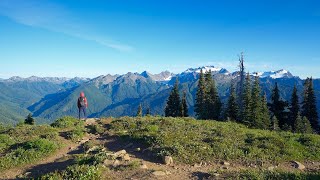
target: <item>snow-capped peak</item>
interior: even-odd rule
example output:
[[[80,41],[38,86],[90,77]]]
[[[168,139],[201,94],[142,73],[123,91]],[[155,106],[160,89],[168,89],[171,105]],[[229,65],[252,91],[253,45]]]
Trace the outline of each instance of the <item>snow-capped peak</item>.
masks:
[[[149,77],[155,81],[170,81],[174,75],[174,74],[168,71],[164,71],[158,74],[152,74],[146,71],[145,71],[141,73],[141,75],[147,78]]]
[[[207,72],[211,70],[211,72],[225,73],[229,73],[228,72],[226,69],[218,67],[212,66],[205,66],[201,67],[195,68],[190,68],[183,72],[186,73],[200,73],[200,72],[202,68],[203,73]]]
[[[290,78],[294,76],[288,71],[283,69],[276,71],[259,72],[252,73],[253,76],[259,76],[261,78],[265,78],[269,77],[274,79],[283,78]]]

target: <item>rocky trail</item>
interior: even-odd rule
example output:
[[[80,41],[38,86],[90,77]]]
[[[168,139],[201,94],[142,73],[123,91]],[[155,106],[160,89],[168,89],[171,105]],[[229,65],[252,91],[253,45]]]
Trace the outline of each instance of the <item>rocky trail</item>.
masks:
[[[15,168],[1,172],[0,179],[24,179],[35,178],[47,173],[65,169],[74,162],[74,155],[83,153],[85,152],[83,145],[88,141],[93,141],[97,144],[102,145],[107,152],[110,152],[110,155],[115,157],[114,160],[105,160],[104,165],[110,169],[105,176],[106,179],[169,179],[209,179],[225,179],[223,175],[219,174],[220,170],[236,170],[248,168],[239,164],[222,161],[211,163],[207,163],[203,162],[199,164],[190,165],[178,163],[175,163],[171,157],[167,156],[161,160],[153,158],[152,154],[144,149],[143,146],[129,142],[124,142],[119,140],[118,137],[112,135],[110,132],[107,131],[102,134],[94,134],[88,133],[77,143],[71,141],[64,138],[63,135],[59,136],[64,146],[61,148],[54,154],[34,164],[21,167]],[[286,163],[288,164],[278,165],[282,168],[293,169],[297,168],[305,169],[304,165],[298,162]],[[87,126],[96,124],[100,119],[87,119],[85,123]],[[269,170],[278,167],[270,165]],[[320,169],[320,164],[312,164]],[[248,167],[251,168],[258,168],[254,165]],[[111,122],[104,122],[106,126]],[[214,170],[218,171],[215,174]],[[211,172],[211,178],[209,173],[209,172]],[[93,150],[96,147],[92,147]],[[90,149],[86,151],[91,151]]]

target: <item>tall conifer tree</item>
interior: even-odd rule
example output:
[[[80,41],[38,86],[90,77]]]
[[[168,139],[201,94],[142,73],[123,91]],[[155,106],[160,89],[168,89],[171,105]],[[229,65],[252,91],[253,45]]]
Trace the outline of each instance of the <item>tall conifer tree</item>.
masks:
[[[291,97],[290,112],[290,122],[289,122],[292,127],[293,131],[295,131],[295,122],[297,118],[300,111],[299,100],[298,94],[297,92],[297,88],[295,84],[293,90]]]
[[[276,81],[274,89],[272,91],[271,99],[272,101],[270,105],[270,109],[273,114],[274,115],[275,115],[279,122],[279,125],[281,129],[285,129],[284,128],[288,129],[289,125],[291,128],[291,126],[287,121],[287,114],[285,111],[286,105],[287,107],[287,102],[283,101],[280,96],[280,93],[277,82]]]
[[[251,108],[251,82],[250,75],[248,72],[245,79],[245,81],[243,94],[242,98],[243,96],[242,104],[243,104],[242,121],[245,125],[251,126],[251,115],[252,117]]]
[[[319,114],[318,116],[316,97],[314,91],[312,76],[309,80],[308,93],[307,100],[309,109],[309,113],[308,116],[306,116],[309,121],[310,121],[312,128],[316,131],[320,130],[319,129]]]
[[[270,119],[270,114],[269,109],[267,105],[267,97],[266,93],[265,93],[262,99],[261,104],[261,117],[262,127],[260,128],[264,129],[268,129],[268,128],[270,125],[271,124]]]
[[[195,110],[194,110],[198,119],[205,119],[205,86],[205,80],[203,71],[201,68],[199,76],[197,91],[196,93],[195,106]]]
[[[174,86],[167,101],[167,104],[165,110],[165,116],[168,117],[180,117],[181,115],[181,102],[179,92],[179,82],[177,78]]]
[[[142,106],[143,105],[139,104],[137,112],[137,117],[142,117]]]
[[[205,73],[205,88],[206,86],[205,95],[205,119],[207,119],[218,120],[220,116],[222,104],[216,87],[215,81],[212,77],[211,69]]]
[[[186,93],[184,90],[181,102],[181,111],[182,117],[188,117],[189,116],[188,111],[188,107],[186,97]]]
[[[260,94],[261,94],[261,90],[259,80],[259,76],[257,75],[256,74],[252,89],[251,99],[251,119],[250,123],[252,127],[260,128],[264,128],[263,122],[262,121],[262,106],[261,104],[262,102]]]
[[[230,95],[228,101],[226,112],[226,116],[232,120],[234,121],[238,121],[239,119],[238,120],[239,112],[238,103],[236,101],[236,94],[235,89],[233,84],[231,82],[230,91]]]

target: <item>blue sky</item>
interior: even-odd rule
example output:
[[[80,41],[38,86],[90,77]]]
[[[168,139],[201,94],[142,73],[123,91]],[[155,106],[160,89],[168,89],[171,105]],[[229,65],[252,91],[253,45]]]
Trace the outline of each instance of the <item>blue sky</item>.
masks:
[[[243,51],[245,56],[247,72],[286,69],[302,77],[312,76],[320,79],[320,5],[317,1],[299,0],[282,1],[276,0],[245,1],[235,0],[200,0],[173,0],[152,1],[148,0],[99,0],[0,0],[0,78],[7,78],[11,76],[18,76],[27,77],[33,75],[41,76],[94,77],[103,74],[120,74],[128,72],[141,72],[145,70],[155,73],[167,70],[177,73],[191,67],[197,67],[205,65],[212,65],[226,68],[231,71],[236,71],[238,54]]]

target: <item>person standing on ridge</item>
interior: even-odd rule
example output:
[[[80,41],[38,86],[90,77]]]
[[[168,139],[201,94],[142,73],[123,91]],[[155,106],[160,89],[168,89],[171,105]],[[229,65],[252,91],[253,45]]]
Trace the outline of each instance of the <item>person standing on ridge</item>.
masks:
[[[88,118],[87,117],[86,114],[86,108],[88,108],[88,104],[87,99],[85,96],[84,92],[82,92],[81,91],[80,96],[78,99],[77,104],[79,111],[79,121],[81,118],[81,113],[82,111],[84,115],[84,119]]]

